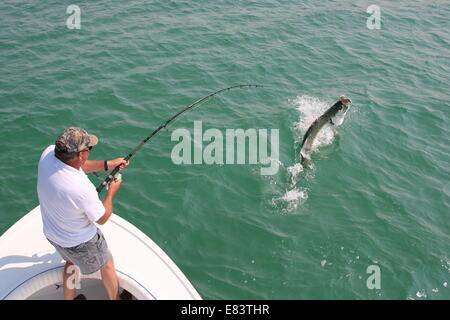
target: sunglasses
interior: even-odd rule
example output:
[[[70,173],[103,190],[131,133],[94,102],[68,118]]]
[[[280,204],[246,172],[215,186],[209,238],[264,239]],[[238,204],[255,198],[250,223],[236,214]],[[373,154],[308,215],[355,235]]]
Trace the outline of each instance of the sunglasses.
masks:
[[[87,151],[91,151],[93,147],[94,146],[89,146],[88,148],[80,151],[81,152]]]

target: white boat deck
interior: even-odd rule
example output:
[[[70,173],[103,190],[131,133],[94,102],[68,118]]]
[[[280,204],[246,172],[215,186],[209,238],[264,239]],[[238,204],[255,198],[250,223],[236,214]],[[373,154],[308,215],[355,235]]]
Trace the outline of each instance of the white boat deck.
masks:
[[[43,235],[40,208],[36,207],[4,233],[0,238],[0,299],[63,299],[62,278],[62,273],[64,262],[61,257]],[[113,214],[107,223],[99,227],[104,234],[114,258],[121,288],[126,289],[137,299],[148,299],[179,300],[202,299],[196,290],[176,265],[153,241],[138,229],[122,218]],[[81,288],[77,293],[84,293],[88,299],[107,299],[106,293],[100,281],[100,272],[82,277]]]

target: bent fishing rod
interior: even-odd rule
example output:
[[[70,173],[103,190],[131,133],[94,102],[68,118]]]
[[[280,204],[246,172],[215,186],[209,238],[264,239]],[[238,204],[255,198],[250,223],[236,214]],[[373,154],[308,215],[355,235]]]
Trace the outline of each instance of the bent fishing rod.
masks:
[[[205,102],[214,96],[219,94],[223,92],[239,88],[263,87],[262,85],[248,84],[243,85],[237,85],[228,87],[214,92],[196,101],[190,105],[186,107],[174,115],[162,124],[136,146],[124,159],[125,161],[129,161],[143,146],[147,142],[163,129],[167,129],[167,126],[178,117],[184,113]],[[116,175],[120,169],[120,166],[116,166],[96,189],[99,194]]]

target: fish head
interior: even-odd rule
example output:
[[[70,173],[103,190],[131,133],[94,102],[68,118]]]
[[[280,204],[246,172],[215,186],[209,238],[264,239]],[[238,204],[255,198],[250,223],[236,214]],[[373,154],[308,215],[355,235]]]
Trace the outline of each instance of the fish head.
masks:
[[[343,95],[339,97],[341,98],[339,99],[343,106],[343,110],[344,112],[347,111],[347,110],[352,102],[349,98]]]

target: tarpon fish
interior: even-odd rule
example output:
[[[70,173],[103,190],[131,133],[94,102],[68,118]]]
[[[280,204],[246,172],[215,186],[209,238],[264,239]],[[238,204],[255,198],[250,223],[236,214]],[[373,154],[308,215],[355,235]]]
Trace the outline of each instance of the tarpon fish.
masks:
[[[301,161],[302,166],[306,160],[310,161],[310,155],[313,143],[319,132],[328,124],[332,125],[334,127],[341,125],[344,119],[345,115],[348,110],[351,103],[351,100],[345,96],[341,96],[340,99],[323,114],[312,123],[304,136],[300,153],[302,158]]]

